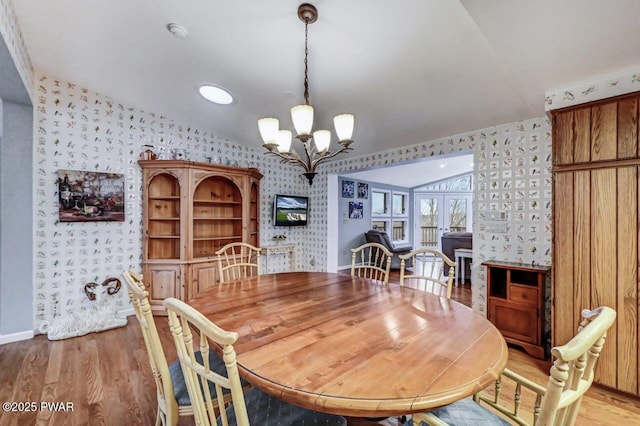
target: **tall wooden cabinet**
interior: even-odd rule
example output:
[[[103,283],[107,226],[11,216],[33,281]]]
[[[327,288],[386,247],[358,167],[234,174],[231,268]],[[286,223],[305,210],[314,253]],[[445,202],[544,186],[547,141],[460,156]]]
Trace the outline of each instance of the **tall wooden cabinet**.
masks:
[[[258,170],[175,160],[140,160],[143,176],[143,274],[150,296],[152,309],[163,312],[162,301],[169,296],[187,300],[218,281],[217,266],[214,253],[226,244],[233,242],[246,242],[259,247],[259,182],[262,176]]]
[[[553,287],[552,336],[554,345],[565,344],[577,331],[581,309],[607,305],[617,310],[617,321],[609,332],[594,380],[603,385],[640,396],[640,314],[639,310],[640,288],[638,273],[640,265],[638,212],[640,193],[640,158],[638,130],[640,93],[629,95],[553,111]]]

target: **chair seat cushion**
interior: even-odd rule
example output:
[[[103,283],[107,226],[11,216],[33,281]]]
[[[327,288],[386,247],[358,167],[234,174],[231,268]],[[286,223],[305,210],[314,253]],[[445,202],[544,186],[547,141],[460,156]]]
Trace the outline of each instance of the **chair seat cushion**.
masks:
[[[255,387],[245,393],[245,403],[247,410],[249,421],[251,425],[269,426],[284,425],[312,425],[343,426],[347,424],[345,418],[341,416],[318,412],[293,405],[277,399],[267,394]],[[229,425],[233,425],[237,424],[235,415],[232,404],[226,410]],[[218,425],[222,425],[221,419],[218,419]]]
[[[179,406],[190,406],[191,402],[188,393],[183,373],[179,360],[177,360],[169,365],[169,371],[172,382],[175,398]],[[227,373],[224,362],[216,352],[210,349],[209,354],[209,362],[211,370],[226,377]],[[194,354],[196,359],[199,363],[203,363],[201,351],[199,351]],[[209,382],[209,389],[212,395],[215,399],[215,385],[211,382]],[[241,380],[241,383],[243,387],[248,385],[247,381]],[[228,390],[224,388],[224,393],[228,393]]]
[[[511,423],[477,403],[470,397],[439,408],[429,411],[441,420],[452,426],[478,426],[501,425],[511,426]],[[425,424],[423,421],[420,426]]]

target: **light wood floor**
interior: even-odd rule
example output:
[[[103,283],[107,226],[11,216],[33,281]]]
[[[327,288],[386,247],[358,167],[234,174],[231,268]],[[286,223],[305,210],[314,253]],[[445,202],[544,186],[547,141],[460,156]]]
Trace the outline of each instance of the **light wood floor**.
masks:
[[[125,327],[65,340],[50,342],[43,334],[31,340],[0,345],[0,402],[36,402],[39,409],[41,401],[73,402],[73,412],[53,412],[46,409],[20,413],[0,411],[0,425],[21,425],[44,424],[67,425],[154,425],[156,409],[156,393],[149,366],[146,352],[135,317],[129,317],[129,324]],[[578,420],[578,425],[640,425],[640,400],[597,387],[591,389],[584,400]],[[510,348],[509,367],[544,385],[549,371],[549,363],[533,359],[518,349]],[[173,361],[176,357],[166,318],[158,317],[156,321],[168,358]],[[468,285],[456,290],[455,296],[470,303],[470,290]],[[348,419],[351,425],[369,425],[377,423],[358,419]],[[382,423],[387,425],[398,424],[393,418]],[[183,419],[180,425],[190,424],[192,419]],[[505,385],[503,392],[511,392]]]

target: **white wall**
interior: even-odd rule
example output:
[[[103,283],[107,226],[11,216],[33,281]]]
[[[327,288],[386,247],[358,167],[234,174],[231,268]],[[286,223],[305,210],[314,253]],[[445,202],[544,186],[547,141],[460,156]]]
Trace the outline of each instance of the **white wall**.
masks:
[[[32,163],[32,122],[33,112],[31,106],[3,100],[0,117],[3,123],[0,139],[0,337],[20,333],[30,333],[32,329],[32,252],[33,248],[32,229],[32,216],[33,208],[31,167]]]

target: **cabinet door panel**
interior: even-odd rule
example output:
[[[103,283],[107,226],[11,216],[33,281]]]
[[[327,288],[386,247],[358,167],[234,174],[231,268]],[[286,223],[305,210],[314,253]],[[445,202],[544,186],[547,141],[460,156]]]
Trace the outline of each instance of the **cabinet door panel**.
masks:
[[[218,269],[217,262],[209,262],[205,263],[202,263],[191,265],[191,281],[189,284],[189,288],[187,292],[187,300],[210,287],[219,284]]]
[[[617,234],[616,229],[617,203],[616,192],[617,182],[615,169],[607,168],[592,171],[591,226],[592,243],[591,248],[591,266],[592,270],[591,293],[592,308],[604,305],[616,307],[617,261],[621,258],[617,254]],[[607,334],[609,343],[604,347],[600,357],[600,364],[595,374],[596,382],[610,386],[616,386],[615,368],[616,358],[616,341],[617,337],[616,328],[612,327]]]
[[[539,344],[538,313],[538,308],[526,305],[522,305],[507,301],[493,299],[489,301],[489,313],[491,322],[501,331],[504,336],[535,344]]]
[[[629,194],[638,194],[638,180],[637,167],[626,167],[617,169],[618,187],[625,191],[618,191],[618,206],[624,206],[624,208],[618,208],[617,223],[618,243],[618,261],[617,322],[617,365],[618,388],[623,391],[637,394],[639,385],[638,334],[638,273],[637,269],[638,249],[638,198]]]
[[[638,154],[638,135],[637,131],[638,117],[638,98],[620,101],[618,105],[618,121],[617,125],[618,129],[617,141],[618,145],[618,159],[631,158],[635,158]]]
[[[164,310],[162,304],[163,300],[169,297],[181,298],[181,267],[178,265],[166,265],[150,264],[143,267],[143,276],[149,292],[150,302],[154,310]]]
[[[573,335],[577,334],[579,324],[582,318],[581,313],[582,309],[593,307],[589,288],[583,284],[591,282],[591,234],[590,230],[591,218],[591,196],[590,192],[591,176],[591,171],[579,171],[574,174],[574,193],[573,202],[574,226],[572,235],[570,230],[559,230],[558,238],[572,240],[574,249],[573,256],[573,274],[574,278],[573,291],[575,301],[573,307],[572,316],[564,326],[567,330],[567,340],[556,344],[565,344]]]
[[[552,325],[553,345],[561,345],[569,341],[574,334],[574,324],[576,320],[574,312],[580,308],[574,308],[574,251],[573,228],[574,209],[573,173],[560,173],[555,176],[556,188],[554,195],[554,229],[555,233],[554,240],[555,245],[553,253],[553,272],[554,276],[553,303],[555,307],[562,307],[554,309]]]
[[[608,160],[612,160],[616,159],[617,153],[617,102],[613,102],[605,104],[598,105],[591,108],[591,161]]]

